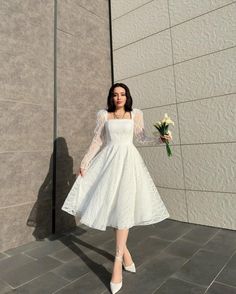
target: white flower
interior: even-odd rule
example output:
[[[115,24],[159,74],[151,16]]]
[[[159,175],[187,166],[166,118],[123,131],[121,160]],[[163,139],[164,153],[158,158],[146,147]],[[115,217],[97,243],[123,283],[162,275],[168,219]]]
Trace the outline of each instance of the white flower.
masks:
[[[172,124],[174,125],[174,122],[169,118],[165,121],[167,125]]]

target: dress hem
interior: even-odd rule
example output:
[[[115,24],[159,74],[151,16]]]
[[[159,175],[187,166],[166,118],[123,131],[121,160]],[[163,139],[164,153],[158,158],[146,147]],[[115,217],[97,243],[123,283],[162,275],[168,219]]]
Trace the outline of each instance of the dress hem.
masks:
[[[105,228],[95,226],[90,223],[83,220],[82,219],[82,215],[80,218],[79,223],[83,224],[93,229],[95,229],[101,231],[106,231],[107,229],[107,227],[115,228],[119,230],[133,228],[131,227],[140,226],[150,225],[153,224],[158,223],[170,217],[169,213],[165,214],[161,217],[159,216],[155,219],[144,221],[138,223],[134,223],[125,227],[121,227],[113,224],[108,223],[105,227]],[[76,217],[77,216],[79,216],[79,212],[75,213],[71,210],[69,210],[61,209],[67,212]]]

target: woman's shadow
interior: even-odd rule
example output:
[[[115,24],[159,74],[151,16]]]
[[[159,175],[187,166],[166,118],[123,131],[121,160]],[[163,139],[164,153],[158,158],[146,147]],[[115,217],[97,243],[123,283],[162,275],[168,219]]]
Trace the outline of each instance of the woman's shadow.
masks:
[[[61,210],[61,208],[72,186],[76,179],[76,175],[73,172],[73,159],[69,154],[66,140],[62,137],[58,137],[54,142],[54,148],[50,160],[49,169],[46,177],[39,190],[36,202],[34,204],[27,220],[27,226],[34,227],[33,237],[34,236],[36,240],[41,240],[52,235],[52,233],[61,233],[75,227],[76,225],[75,217]],[[55,232],[53,232],[53,227],[55,227]]]

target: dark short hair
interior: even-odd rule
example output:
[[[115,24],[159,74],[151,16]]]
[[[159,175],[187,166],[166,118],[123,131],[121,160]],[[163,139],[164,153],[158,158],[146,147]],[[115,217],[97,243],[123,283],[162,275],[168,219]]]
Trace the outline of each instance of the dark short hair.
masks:
[[[126,99],[127,97],[124,107],[126,112],[132,111],[132,108],[133,100],[131,96],[130,91],[128,87],[128,86],[123,83],[115,83],[110,87],[107,99],[107,111],[110,112],[114,112],[116,109],[115,102],[114,104],[113,97],[114,93],[113,93],[115,88],[117,87],[121,87],[125,89]]]

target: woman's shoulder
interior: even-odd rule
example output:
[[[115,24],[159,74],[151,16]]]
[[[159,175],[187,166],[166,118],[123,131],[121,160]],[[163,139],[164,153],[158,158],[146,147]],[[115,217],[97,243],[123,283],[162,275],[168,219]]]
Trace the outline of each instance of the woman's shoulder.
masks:
[[[106,115],[107,111],[106,109],[99,109],[97,112],[98,117],[99,116],[103,116]]]
[[[96,113],[97,120],[101,121],[105,121],[106,120],[107,110],[105,109],[99,109]]]
[[[133,113],[136,115],[142,115],[143,113],[141,109],[137,108],[133,108]]]

